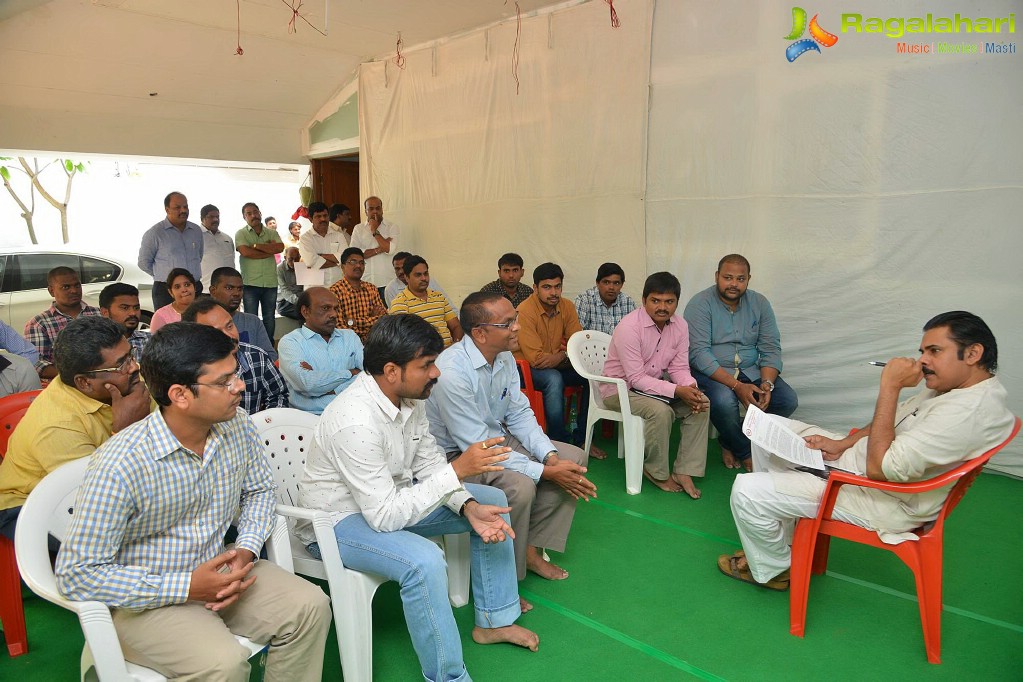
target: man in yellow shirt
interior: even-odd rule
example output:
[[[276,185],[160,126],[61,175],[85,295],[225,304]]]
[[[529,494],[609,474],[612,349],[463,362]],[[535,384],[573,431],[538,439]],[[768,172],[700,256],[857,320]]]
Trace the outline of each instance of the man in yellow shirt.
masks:
[[[407,286],[393,300],[388,310],[389,314],[401,313],[414,314],[426,320],[441,334],[445,348],[464,337],[457,315],[442,292],[429,289],[430,277],[428,263],[419,255],[410,255],[404,260],[402,268],[407,280]]]
[[[74,320],[57,336],[54,346],[54,361],[58,374],[31,405],[11,436],[7,453],[0,465],[0,533],[13,540],[16,520],[25,499],[43,477],[66,462],[89,455],[114,433],[148,415],[154,406],[145,385],[141,382],[135,353],[119,326],[108,318],[84,316]]]

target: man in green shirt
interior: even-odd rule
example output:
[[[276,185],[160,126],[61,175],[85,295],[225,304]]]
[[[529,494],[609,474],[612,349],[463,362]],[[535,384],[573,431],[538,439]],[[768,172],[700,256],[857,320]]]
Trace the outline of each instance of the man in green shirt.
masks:
[[[243,300],[245,312],[259,316],[262,307],[262,321],[270,339],[274,338],[277,292],[276,263],[274,255],[283,251],[284,245],[276,230],[263,224],[260,209],[255,203],[249,202],[243,206],[242,213],[246,226],[237,231],[235,238],[236,249],[240,255],[240,269],[245,285]]]

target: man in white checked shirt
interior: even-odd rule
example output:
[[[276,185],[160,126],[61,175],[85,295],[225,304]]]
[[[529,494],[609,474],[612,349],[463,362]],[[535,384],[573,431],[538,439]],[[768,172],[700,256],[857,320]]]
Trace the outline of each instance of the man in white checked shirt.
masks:
[[[273,525],[275,486],[254,425],[238,407],[243,389],[231,339],[213,327],[183,322],[164,326],[149,343],[141,372],[160,410],[117,434],[97,449],[78,495],[75,512],[56,565],[58,588],[68,599],[100,601],[110,606],[125,658],[175,679],[248,680],[247,650],[237,644],[234,634],[270,643],[265,676],[266,680],[319,680],[330,617],[329,600],[319,588],[270,563],[255,560]],[[225,552],[223,536],[238,512],[236,548]]]

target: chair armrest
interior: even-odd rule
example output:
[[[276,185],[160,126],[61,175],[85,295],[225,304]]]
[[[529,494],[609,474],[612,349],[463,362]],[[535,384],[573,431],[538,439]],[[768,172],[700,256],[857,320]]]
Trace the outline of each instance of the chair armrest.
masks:
[[[931,491],[952,484],[965,475],[972,469],[973,459],[963,464],[935,477],[923,481],[903,482],[881,481],[850,473],[834,470],[830,472],[825,490],[818,513],[818,520],[830,520],[837,498],[840,486],[848,484],[860,487],[880,490],[895,493],[916,494]]]
[[[272,531],[265,543],[268,559],[290,573],[294,573],[294,565],[289,536],[287,521],[281,514],[277,513]]]

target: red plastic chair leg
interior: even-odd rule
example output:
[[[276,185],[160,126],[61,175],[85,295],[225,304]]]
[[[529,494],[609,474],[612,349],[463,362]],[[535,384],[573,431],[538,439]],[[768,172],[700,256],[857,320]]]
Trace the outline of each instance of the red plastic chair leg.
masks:
[[[816,539],[813,532],[814,524],[814,519],[802,519],[797,522],[793,537],[790,572],[790,634],[800,637],[804,637],[809,587],[813,562],[815,539],[819,541],[823,539],[819,535]]]
[[[814,551],[812,567],[811,571],[813,575],[821,575],[825,573],[827,566],[830,546],[831,536],[827,535],[817,535]]]
[[[940,664],[941,638],[942,597],[943,586],[942,579],[942,547],[931,544],[930,548],[922,546],[917,548],[915,566],[909,564],[915,575],[924,642],[928,663]]]
[[[17,568],[13,543],[5,537],[0,536],[0,620],[9,655],[13,657],[28,653],[27,634],[22,600],[20,575]]]

